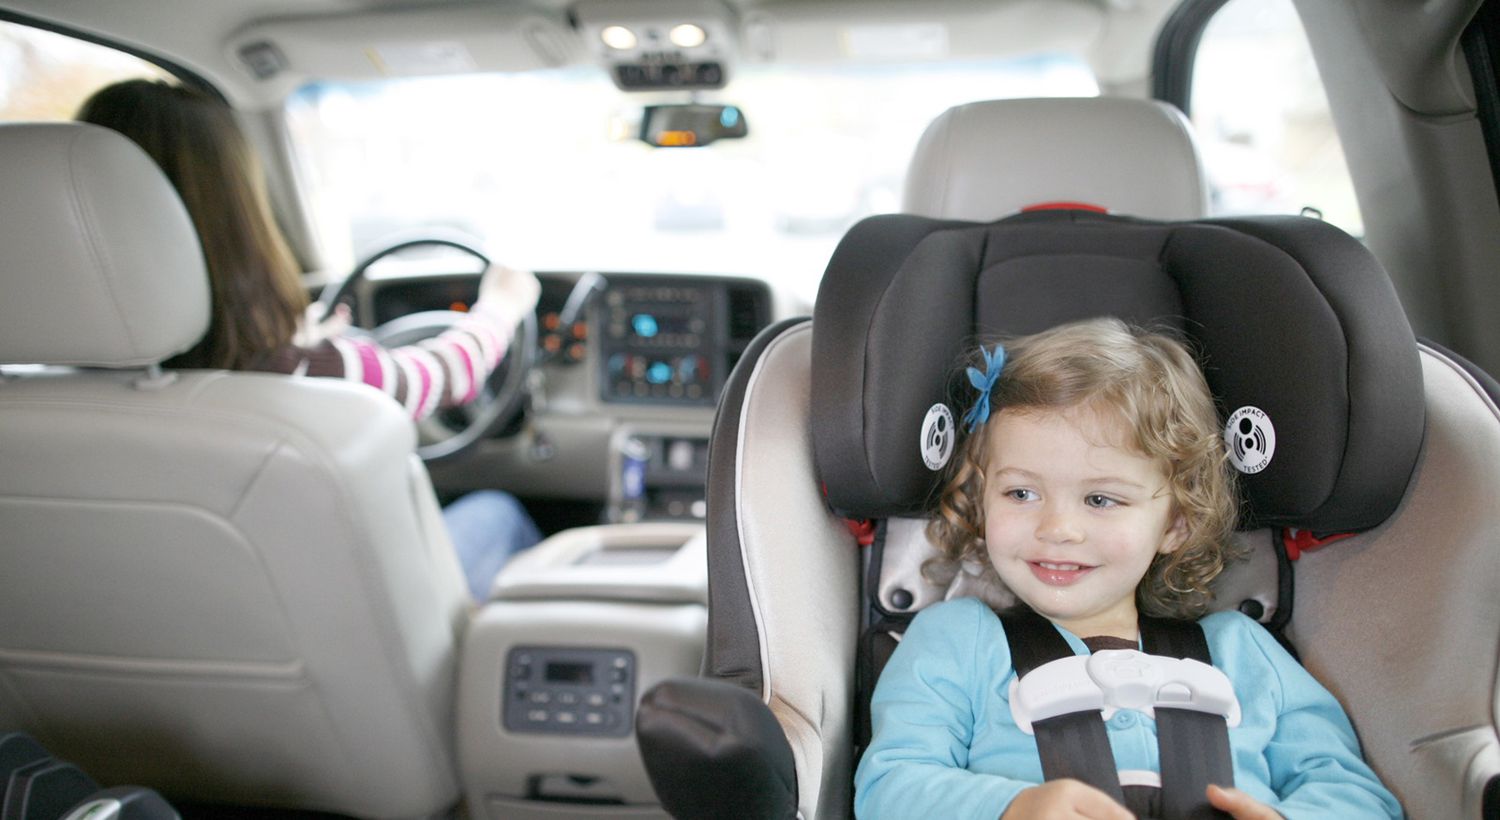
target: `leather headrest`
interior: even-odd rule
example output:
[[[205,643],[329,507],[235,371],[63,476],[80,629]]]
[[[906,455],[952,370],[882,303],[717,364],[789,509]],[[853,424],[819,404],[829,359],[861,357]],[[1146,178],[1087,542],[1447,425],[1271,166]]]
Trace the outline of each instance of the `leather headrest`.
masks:
[[[1021,99],[978,102],[952,107],[932,122],[921,138],[907,172],[902,212],[931,217],[988,221],[1017,213],[1028,207],[1059,202],[1086,203],[1111,213],[1158,219],[1191,219],[1205,216],[1208,198],[1205,177],[1188,122],[1175,108],[1156,101],[1102,97],[1090,98]]]
[[[0,363],[132,367],[156,363],[189,348],[205,333],[209,321],[210,297],[206,270],[197,234],[176,192],[154,162],[130,140],[108,129],[77,123],[0,125],[0,328]]]
[[[814,450],[831,505],[854,518],[920,513],[934,499],[940,475],[922,461],[922,424],[930,406],[948,401],[956,419],[973,394],[949,395],[955,366],[979,339],[1032,333],[1065,322],[1109,314],[1138,325],[1175,327],[1198,353],[1225,423],[1251,415],[1250,446],[1270,450],[1240,454],[1253,471],[1240,476],[1249,526],[1293,526],[1321,533],[1361,530],[1382,522],[1398,505],[1414,467],[1424,428],[1424,404],[1416,342],[1387,275],[1362,244],[1330,225],[1301,217],[1260,217],[1179,222],[1154,222],[1078,212],[1038,212],[987,224],[939,221],[907,215],[872,217],[853,227],[836,250],[821,284],[814,319],[812,406]]]

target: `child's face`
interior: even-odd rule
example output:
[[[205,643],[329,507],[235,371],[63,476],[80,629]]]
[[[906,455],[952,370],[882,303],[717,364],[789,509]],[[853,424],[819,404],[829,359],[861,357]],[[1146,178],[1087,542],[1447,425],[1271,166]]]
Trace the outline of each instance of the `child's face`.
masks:
[[[1123,422],[1112,414],[1099,414],[1086,407],[1060,411],[1004,410],[987,422],[988,467],[985,477],[985,536],[989,557],[1005,584],[1036,611],[1082,637],[1108,634],[1130,639],[1137,636],[1136,588],[1156,554],[1174,551],[1182,542],[1184,526],[1174,511],[1163,470],[1154,460],[1121,445],[1127,440]]]

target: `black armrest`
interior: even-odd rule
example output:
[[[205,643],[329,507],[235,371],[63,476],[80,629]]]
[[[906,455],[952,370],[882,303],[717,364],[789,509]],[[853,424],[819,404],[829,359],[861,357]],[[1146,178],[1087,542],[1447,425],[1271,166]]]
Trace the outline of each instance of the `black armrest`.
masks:
[[[680,678],[661,682],[644,694],[636,715],[636,737],[650,780],[664,809],[680,820],[720,817],[786,819],[797,816],[797,785],[793,754],[781,727],[767,706],[752,692],[721,681]]]

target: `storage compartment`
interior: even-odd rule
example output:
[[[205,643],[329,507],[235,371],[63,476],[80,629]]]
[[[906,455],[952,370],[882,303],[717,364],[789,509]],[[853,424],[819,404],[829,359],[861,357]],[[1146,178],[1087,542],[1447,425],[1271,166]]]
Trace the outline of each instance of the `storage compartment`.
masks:
[[[491,817],[595,818],[604,816],[663,817],[641,762],[633,728],[636,700],[662,678],[699,674],[707,626],[705,533],[700,525],[664,523],[602,526],[563,531],[515,559],[498,577],[491,597],[470,625],[461,657],[457,712],[460,762],[469,811]]]

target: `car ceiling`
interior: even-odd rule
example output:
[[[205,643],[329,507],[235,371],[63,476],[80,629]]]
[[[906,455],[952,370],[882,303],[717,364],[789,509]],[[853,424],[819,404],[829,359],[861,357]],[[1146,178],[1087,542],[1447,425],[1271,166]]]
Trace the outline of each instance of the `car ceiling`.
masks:
[[[1153,36],[1177,0],[924,0],[921,4],[891,0],[557,0],[391,3],[349,0],[3,0],[0,5],[10,11],[166,58],[212,82],[242,108],[272,107],[309,79],[366,79],[432,72],[380,60],[380,53],[406,52],[436,44],[457,44],[470,71],[514,71],[600,61],[587,34],[613,19],[717,19],[732,33],[724,62],[828,62],[870,56],[850,54],[850,30],[858,26],[942,25],[945,58],[979,58],[1061,50],[1083,54],[1093,65],[1107,92],[1144,94]],[[240,55],[242,48],[259,43],[271,43],[285,65],[273,78],[256,78]]]

